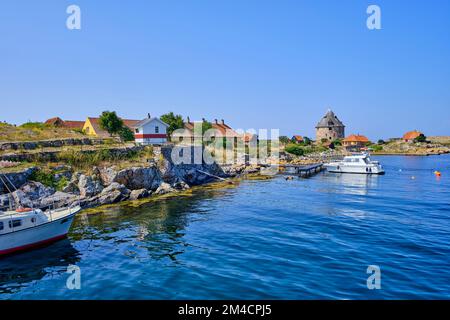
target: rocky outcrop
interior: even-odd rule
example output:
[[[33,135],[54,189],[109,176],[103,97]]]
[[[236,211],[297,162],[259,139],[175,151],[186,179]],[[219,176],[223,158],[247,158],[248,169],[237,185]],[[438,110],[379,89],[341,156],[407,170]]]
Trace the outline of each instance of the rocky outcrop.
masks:
[[[171,186],[171,185],[165,182],[162,182],[160,186],[159,186],[155,192],[156,195],[161,195],[177,191]]]
[[[19,189],[12,193],[12,196],[16,205],[18,206],[31,207],[40,207],[43,200],[48,197],[52,196],[56,191],[52,188],[44,186],[42,183],[36,182],[29,182],[23,186]]]
[[[80,192],[80,196],[84,198],[92,197],[92,196],[96,195],[102,191],[103,190],[103,186],[101,184],[98,180],[93,180],[92,176],[81,175],[79,178],[78,185],[77,185]]]
[[[125,185],[128,189],[133,190],[145,189],[152,190],[156,190],[160,184],[162,180],[161,175],[156,166],[151,166],[147,167],[134,167],[121,170],[117,172],[114,167],[105,168],[100,170],[100,177],[104,185],[107,185],[111,183],[116,182]]]
[[[138,189],[140,190],[135,190],[131,191],[129,198],[131,200],[136,200],[145,198],[149,196],[150,196],[151,193],[146,189]]]
[[[31,167],[24,170],[18,172],[2,174],[1,177],[2,179],[8,186],[8,188],[3,184],[0,179],[0,194],[4,194],[8,193],[8,189],[9,188],[12,191],[23,186],[27,182],[29,178],[36,169],[36,167]]]
[[[58,191],[53,194],[47,197],[42,199],[39,204],[39,207],[44,208],[46,207],[59,208],[69,205],[78,200],[78,198],[76,195],[59,191]]]

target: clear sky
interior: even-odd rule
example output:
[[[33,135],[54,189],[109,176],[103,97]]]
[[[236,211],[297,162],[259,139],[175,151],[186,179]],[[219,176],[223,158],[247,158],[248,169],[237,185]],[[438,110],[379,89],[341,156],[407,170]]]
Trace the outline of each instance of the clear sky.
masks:
[[[95,116],[105,109],[116,110],[121,117],[140,119],[147,114],[158,115],[171,111],[196,119],[224,119],[234,128],[279,128],[284,135],[300,134],[314,137],[314,126],[330,107],[347,126],[346,132],[364,134],[373,139],[401,136],[407,130],[419,129],[428,135],[450,135],[450,1],[362,0],[279,0],[141,0],[119,1],[107,0],[28,0],[4,0],[0,7],[0,120],[15,123],[44,120],[55,115],[67,120],[84,120],[86,116]],[[366,26],[367,8],[371,4],[379,4],[382,14],[382,30],[368,30]],[[81,30],[67,30],[66,25],[66,7],[75,3],[81,7]]]

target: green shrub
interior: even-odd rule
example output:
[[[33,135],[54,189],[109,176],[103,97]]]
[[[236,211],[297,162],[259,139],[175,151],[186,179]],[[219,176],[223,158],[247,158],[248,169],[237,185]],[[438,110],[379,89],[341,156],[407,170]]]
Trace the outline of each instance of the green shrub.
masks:
[[[119,132],[119,135],[122,141],[126,141],[124,142],[130,141],[134,141],[135,139],[133,132],[127,127],[125,125],[124,128],[123,126]]]
[[[43,170],[35,170],[31,176],[30,175],[30,180],[42,183],[44,185],[50,187],[55,187],[56,182],[53,174],[48,172],[44,172]]]
[[[383,150],[383,146],[379,145],[371,145],[370,147],[373,151],[378,152]]]
[[[424,134],[420,134],[419,136],[414,139],[414,142],[426,142],[426,136]]]
[[[291,154],[298,155],[296,156],[301,156],[305,153],[303,148],[301,146],[294,144],[290,144],[285,147],[285,151]]]

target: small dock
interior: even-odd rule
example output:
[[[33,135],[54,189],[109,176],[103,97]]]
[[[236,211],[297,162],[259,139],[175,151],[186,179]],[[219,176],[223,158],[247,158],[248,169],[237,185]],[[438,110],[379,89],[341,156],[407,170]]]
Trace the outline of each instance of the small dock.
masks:
[[[324,168],[322,163],[318,163],[320,164],[306,165],[299,165],[291,164],[279,165],[279,166],[282,170],[279,172],[282,174],[293,175],[297,175],[301,177],[306,177],[304,178],[310,177],[322,171]]]

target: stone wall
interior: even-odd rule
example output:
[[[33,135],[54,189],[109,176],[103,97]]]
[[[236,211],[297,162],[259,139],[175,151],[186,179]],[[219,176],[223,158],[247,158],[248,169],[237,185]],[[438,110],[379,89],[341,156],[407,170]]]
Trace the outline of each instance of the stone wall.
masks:
[[[316,131],[316,141],[319,142],[323,139],[325,139],[329,141],[332,141],[336,139],[341,139],[345,138],[345,134],[344,127],[331,127],[330,126],[331,130],[327,127],[325,128],[317,128]]]
[[[97,145],[105,143],[102,139],[96,139],[84,138],[80,139],[76,138],[70,138],[68,139],[46,140],[23,142],[4,142],[0,143],[0,151],[11,150],[32,150],[40,148],[57,147],[67,146],[88,145]]]

